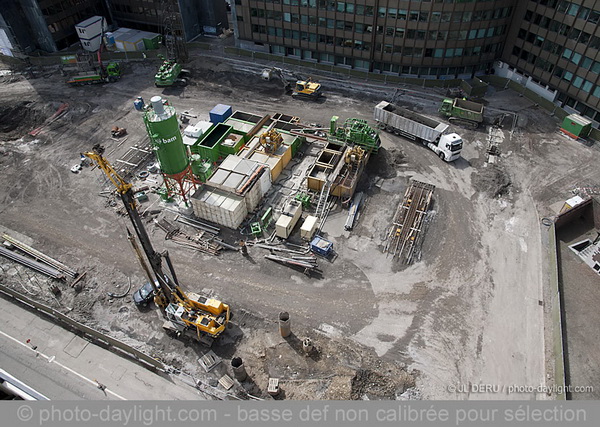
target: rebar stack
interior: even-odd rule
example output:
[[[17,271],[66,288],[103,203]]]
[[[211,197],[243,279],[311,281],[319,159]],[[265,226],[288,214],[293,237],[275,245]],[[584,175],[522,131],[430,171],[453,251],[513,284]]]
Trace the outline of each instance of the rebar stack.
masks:
[[[426,214],[430,204],[435,186],[418,181],[412,181],[405,193],[402,201],[399,205],[393,219],[393,223],[388,234],[386,244],[384,251],[399,259],[405,264],[411,264],[415,255],[415,251],[419,246],[423,236],[422,230]]]

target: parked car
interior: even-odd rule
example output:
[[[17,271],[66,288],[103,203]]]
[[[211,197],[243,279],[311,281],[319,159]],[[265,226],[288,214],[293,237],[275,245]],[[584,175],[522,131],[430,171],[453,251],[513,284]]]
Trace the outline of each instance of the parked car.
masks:
[[[135,304],[139,307],[144,307],[148,305],[152,301],[154,297],[154,288],[150,282],[147,282],[141,287],[133,293],[133,300]],[[159,285],[155,282],[157,287]]]

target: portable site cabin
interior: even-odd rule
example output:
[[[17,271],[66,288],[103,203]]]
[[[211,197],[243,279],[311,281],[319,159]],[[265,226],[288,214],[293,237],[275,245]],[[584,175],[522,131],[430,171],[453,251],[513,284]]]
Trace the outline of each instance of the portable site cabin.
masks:
[[[560,130],[567,135],[575,139],[584,138],[588,136],[591,130],[592,121],[577,114],[571,114],[564,119]]]

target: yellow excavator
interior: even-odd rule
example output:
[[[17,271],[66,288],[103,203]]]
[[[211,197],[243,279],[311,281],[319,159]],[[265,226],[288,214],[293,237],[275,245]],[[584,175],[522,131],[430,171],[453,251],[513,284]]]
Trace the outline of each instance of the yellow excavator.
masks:
[[[280,79],[284,86],[284,90],[291,93],[292,96],[298,98],[305,98],[315,100],[319,99],[322,95],[322,88],[321,83],[313,82],[311,78],[299,78],[296,75],[277,67],[272,67],[263,69],[261,76],[263,79],[268,81],[275,77],[276,78]],[[289,81],[285,75],[286,73],[292,75]],[[290,80],[294,82],[294,78],[296,83],[291,83]]]
[[[297,81],[295,86],[292,90],[292,97],[300,97],[309,98],[315,100],[322,96],[321,85],[320,83],[313,82],[310,78],[304,81],[301,80]]]
[[[105,174],[115,187],[122,201],[143,250],[140,249],[132,233],[128,230],[128,237],[134,249],[142,267],[154,288],[154,301],[166,317],[163,327],[166,331],[173,332],[179,335],[186,335],[192,333],[199,341],[209,344],[218,336],[225,331],[231,315],[229,306],[218,300],[193,293],[186,294],[180,287],[176,274],[167,251],[160,253],[156,252],[153,247],[140,217],[131,184],[125,181],[114,169],[103,155],[105,149],[99,144],[93,147],[93,151],[84,153],[84,155],[94,161]],[[162,267],[163,257],[167,263],[170,274],[166,274]],[[149,268],[142,253],[146,256]]]

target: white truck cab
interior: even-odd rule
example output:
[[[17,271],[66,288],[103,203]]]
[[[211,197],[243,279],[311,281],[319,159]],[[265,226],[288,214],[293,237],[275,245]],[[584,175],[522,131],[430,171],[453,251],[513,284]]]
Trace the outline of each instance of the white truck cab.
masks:
[[[441,159],[446,161],[451,162],[459,158],[462,150],[462,138],[456,133],[449,133],[441,136],[438,144],[438,148],[439,152],[436,152]],[[442,158],[442,152],[445,155]]]
[[[443,160],[447,162],[452,162],[460,157],[463,143],[462,144],[462,139],[458,134],[454,133],[446,134],[440,136],[438,140],[437,145],[434,143],[427,143],[426,145],[437,154]]]

